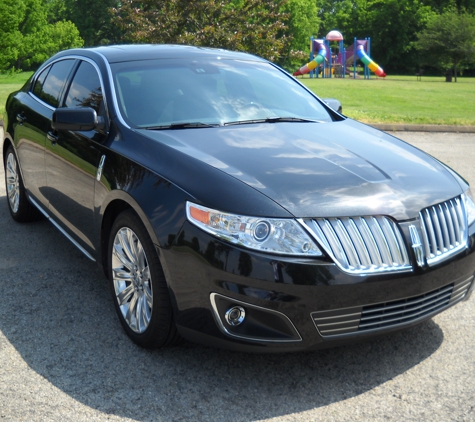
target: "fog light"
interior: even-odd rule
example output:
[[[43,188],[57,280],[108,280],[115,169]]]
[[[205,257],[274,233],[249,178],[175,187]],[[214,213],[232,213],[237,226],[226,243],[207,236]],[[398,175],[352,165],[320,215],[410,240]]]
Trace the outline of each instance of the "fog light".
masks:
[[[245,311],[243,307],[237,306],[233,306],[226,311],[225,316],[226,321],[229,325],[233,326],[237,326],[241,324],[244,320],[245,318]]]

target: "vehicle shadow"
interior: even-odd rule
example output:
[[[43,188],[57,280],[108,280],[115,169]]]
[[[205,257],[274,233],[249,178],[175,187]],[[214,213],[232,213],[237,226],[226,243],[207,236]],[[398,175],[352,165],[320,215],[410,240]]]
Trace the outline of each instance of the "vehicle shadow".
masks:
[[[141,421],[156,420],[253,420],[281,416],[309,410],[351,398],[370,390],[407,371],[434,353],[443,341],[443,332],[435,322],[429,321],[409,330],[380,338],[370,342],[316,352],[276,355],[256,355],[219,350],[188,343],[176,347],[152,352],[140,349],[128,340],[117,319],[106,281],[100,269],[86,258],[46,221],[22,225],[13,222],[8,213],[5,195],[0,197],[0,289],[2,293],[2,305],[0,309],[0,330],[30,368],[73,399],[100,412]]]

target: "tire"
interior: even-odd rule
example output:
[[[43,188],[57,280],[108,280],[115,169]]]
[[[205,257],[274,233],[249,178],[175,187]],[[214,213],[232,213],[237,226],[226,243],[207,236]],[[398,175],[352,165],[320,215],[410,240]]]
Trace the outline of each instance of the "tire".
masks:
[[[149,235],[139,217],[131,210],[127,210],[118,215],[113,224],[109,238],[108,255],[108,270],[111,293],[119,319],[128,336],[138,345],[145,348],[155,349],[176,343],[179,338],[173,319],[173,313],[165,277],[157,254]]]
[[[7,149],[4,159],[5,187],[8,200],[7,202],[11,216],[18,222],[28,222],[40,219],[42,215],[38,209],[28,200],[18,164],[13,147],[10,145]]]

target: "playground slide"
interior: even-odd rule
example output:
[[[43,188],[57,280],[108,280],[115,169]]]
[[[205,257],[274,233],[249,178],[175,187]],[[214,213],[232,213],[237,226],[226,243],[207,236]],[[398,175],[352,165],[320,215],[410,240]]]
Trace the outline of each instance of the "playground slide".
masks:
[[[363,45],[358,45],[357,48],[356,53],[357,51],[357,56],[364,64],[368,66],[370,70],[374,72],[377,76],[382,77],[386,77],[386,75],[382,68],[375,63],[366,53]]]
[[[306,74],[315,69],[325,60],[327,52],[326,48],[323,42],[323,41],[318,40],[314,40],[314,41],[318,46],[318,53],[316,57],[311,61],[305,65],[303,66],[297,71],[293,73],[293,76],[303,75]]]

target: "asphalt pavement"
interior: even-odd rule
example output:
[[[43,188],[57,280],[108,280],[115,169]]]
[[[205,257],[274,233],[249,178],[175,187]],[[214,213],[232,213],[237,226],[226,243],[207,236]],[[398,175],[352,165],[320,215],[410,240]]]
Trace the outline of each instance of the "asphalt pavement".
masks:
[[[144,351],[128,340],[117,319],[105,279],[97,266],[86,258],[47,221],[28,224],[15,224],[8,213],[2,166],[0,179],[0,420],[11,421],[287,421],[475,421],[475,297],[411,329],[364,343],[316,352],[280,355],[254,355],[213,349],[189,343],[159,351]],[[475,134],[397,132],[398,136],[428,152],[451,166],[475,186]]]

